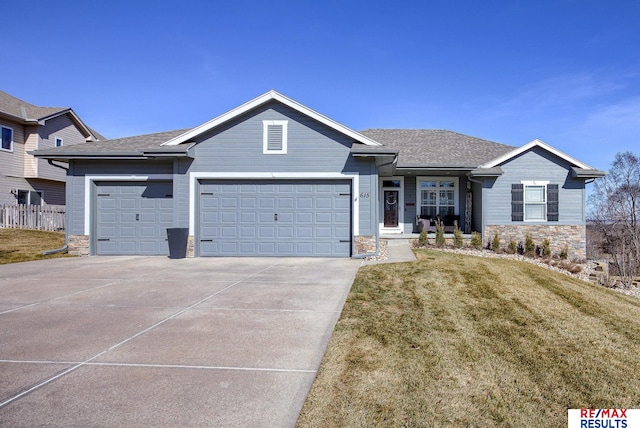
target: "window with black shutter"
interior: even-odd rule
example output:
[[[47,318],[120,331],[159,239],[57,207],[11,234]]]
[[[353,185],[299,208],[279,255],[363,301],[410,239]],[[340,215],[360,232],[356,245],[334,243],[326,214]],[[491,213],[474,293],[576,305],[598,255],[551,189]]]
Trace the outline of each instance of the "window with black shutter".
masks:
[[[547,221],[559,221],[559,188],[558,184],[547,184]]]
[[[524,184],[514,183],[513,182],[511,192],[511,221],[524,221]]]

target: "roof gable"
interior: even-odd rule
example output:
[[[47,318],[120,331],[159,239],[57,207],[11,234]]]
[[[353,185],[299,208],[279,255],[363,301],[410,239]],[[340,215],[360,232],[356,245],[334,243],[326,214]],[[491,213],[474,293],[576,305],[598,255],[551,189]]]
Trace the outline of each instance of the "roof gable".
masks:
[[[231,110],[176,137],[164,143],[163,145],[170,146],[178,145],[190,141],[196,137],[213,129],[245,113],[273,100],[281,103],[325,125],[366,145],[375,146],[380,146],[381,144],[311,109],[273,90],[270,91]]]
[[[535,147],[538,147],[566,161],[576,167],[588,170],[594,170],[594,168],[547,144],[538,139],[535,139],[527,144],[509,152],[486,163],[480,166],[480,168],[493,168]]]
[[[58,117],[65,114],[68,114],[81,132],[89,139],[104,139],[100,135],[92,131],[75,113],[71,108],[65,107],[42,107],[34,105],[11,95],[3,91],[0,91],[0,114],[11,117],[14,120],[25,123],[43,124],[48,120]]]

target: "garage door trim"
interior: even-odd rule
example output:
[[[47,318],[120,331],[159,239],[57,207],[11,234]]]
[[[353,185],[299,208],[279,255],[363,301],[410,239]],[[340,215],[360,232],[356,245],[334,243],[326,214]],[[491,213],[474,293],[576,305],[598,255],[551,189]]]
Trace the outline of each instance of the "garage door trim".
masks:
[[[96,194],[96,182],[104,181],[119,182],[134,182],[157,181],[173,181],[174,177],[173,174],[150,174],[146,175],[89,175],[85,176],[85,184],[84,188],[85,192],[84,207],[84,235],[91,236],[93,210],[95,209],[95,205],[92,205]]]

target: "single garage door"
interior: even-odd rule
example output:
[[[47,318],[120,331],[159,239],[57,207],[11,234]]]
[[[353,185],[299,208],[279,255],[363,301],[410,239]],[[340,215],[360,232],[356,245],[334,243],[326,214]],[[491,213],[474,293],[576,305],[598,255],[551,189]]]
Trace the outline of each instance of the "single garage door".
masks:
[[[173,226],[173,186],[171,182],[141,182],[130,183],[115,182],[111,183],[97,183],[97,212],[95,250],[97,255],[169,255],[166,229]]]
[[[349,180],[277,181],[203,181],[200,185],[199,226],[199,256],[312,256],[349,257],[351,250],[351,184]]]

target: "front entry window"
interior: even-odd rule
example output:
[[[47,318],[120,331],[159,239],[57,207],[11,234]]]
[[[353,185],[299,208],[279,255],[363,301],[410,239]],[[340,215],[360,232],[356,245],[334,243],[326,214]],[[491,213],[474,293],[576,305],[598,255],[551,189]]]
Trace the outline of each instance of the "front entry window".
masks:
[[[424,178],[419,181],[420,213],[420,217],[434,219],[438,217],[444,218],[445,216],[456,215],[456,206],[458,186],[458,182],[457,178]]]
[[[381,228],[387,232],[401,232],[403,227],[403,179],[399,177],[381,179],[380,201],[381,205]]]
[[[384,190],[384,227],[398,227],[398,206],[399,192],[396,190]]]

